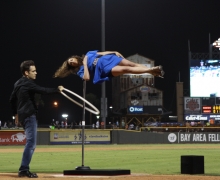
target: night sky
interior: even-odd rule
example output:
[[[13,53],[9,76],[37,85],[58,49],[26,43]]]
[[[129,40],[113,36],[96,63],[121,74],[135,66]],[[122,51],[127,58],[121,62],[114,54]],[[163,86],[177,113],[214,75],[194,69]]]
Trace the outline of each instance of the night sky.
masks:
[[[54,79],[52,77],[57,68],[71,55],[82,55],[91,50],[97,50],[101,51],[101,0],[0,0],[1,48],[1,67],[0,119],[2,122],[12,120],[12,116],[9,102],[9,98],[14,84],[21,76],[19,67],[22,61],[31,59],[35,61],[38,75],[36,81],[37,85],[48,87],[55,87],[62,85],[82,96],[82,80],[76,76],[72,75],[66,78],[60,79]],[[155,61],[155,65],[163,65],[165,72],[164,79],[156,78],[155,87],[163,91],[164,95],[164,107],[169,111],[176,112],[176,98],[175,91],[180,71],[180,81],[184,83],[184,89],[189,89],[188,48],[188,40],[190,40],[191,48],[191,52],[201,52],[208,53],[209,33],[210,33],[212,43],[220,37],[220,18],[219,14],[220,0],[109,0],[105,0],[105,50],[118,51],[125,57],[138,53]],[[62,119],[61,114],[65,113],[69,114],[69,120],[81,121],[82,115],[82,109],[78,107],[60,94],[55,95],[43,95],[44,106],[40,106],[38,118],[40,124],[49,122],[53,119]],[[87,83],[87,93],[91,93],[96,94],[99,99],[101,96],[101,85],[93,85],[91,81]],[[108,100],[108,106],[111,106],[111,82],[106,82],[106,93]],[[59,105],[56,110],[53,106],[53,101],[58,101]]]

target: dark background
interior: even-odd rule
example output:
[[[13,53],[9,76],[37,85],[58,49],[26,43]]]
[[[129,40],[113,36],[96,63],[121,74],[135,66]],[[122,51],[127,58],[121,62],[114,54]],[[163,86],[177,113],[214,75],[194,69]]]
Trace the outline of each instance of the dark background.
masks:
[[[73,75],[63,79],[52,79],[53,74],[65,59],[74,54],[81,55],[90,50],[97,50],[101,51],[101,0],[0,0],[0,17],[1,59],[0,64],[1,72],[0,115],[2,122],[12,120],[12,115],[8,100],[13,89],[13,85],[21,76],[19,67],[21,62],[25,60],[31,59],[35,61],[38,74],[35,82],[39,85],[47,87],[55,87],[62,85],[82,96],[82,80]],[[180,81],[184,83],[184,89],[189,89],[188,46],[188,40],[190,40],[192,52],[208,52],[209,33],[210,33],[212,42],[216,40],[220,37],[220,18],[219,14],[220,0],[185,0],[183,1],[171,0],[105,0],[105,50],[116,50],[126,57],[137,53],[151,59],[155,60],[155,65],[163,65],[166,74],[164,79],[156,78],[155,87],[162,90],[164,94],[164,107],[169,111],[173,111],[174,116],[176,112],[176,102],[175,87],[180,75]],[[69,120],[81,121],[83,110],[59,94],[57,95],[45,95],[42,97],[44,101],[44,106],[40,106],[39,116],[38,116],[40,124],[49,122],[53,119],[62,119],[61,114],[65,113],[69,114]],[[91,81],[87,83],[87,93],[95,93],[99,99],[101,96],[101,85],[93,85]],[[111,82],[106,82],[106,93],[108,100],[108,106],[111,106]],[[56,110],[53,106],[53,101],[58,101],[59,104]]]

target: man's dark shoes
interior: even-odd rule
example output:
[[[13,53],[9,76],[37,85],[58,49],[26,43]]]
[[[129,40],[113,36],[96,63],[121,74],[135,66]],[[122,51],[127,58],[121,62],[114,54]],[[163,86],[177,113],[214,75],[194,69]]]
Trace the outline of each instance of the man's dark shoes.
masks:
[[[29,171],[19,171],[18,176],[21,177],[35,178],[39,178],[38,177],[36,173],[32,173]]]

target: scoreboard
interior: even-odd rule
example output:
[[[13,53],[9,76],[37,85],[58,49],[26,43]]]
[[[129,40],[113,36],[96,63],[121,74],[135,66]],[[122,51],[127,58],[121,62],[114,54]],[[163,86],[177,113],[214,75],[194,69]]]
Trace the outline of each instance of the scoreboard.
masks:
[[[220,97],[195,97],[197,98],[191,97],[184,97],[184,120],[189,121],[210,121],[210,124],[216,122],[214,121],[219,121],[220,123]]]
[[[202,108],[201,111],[202,109],[202,114],[220,114],[220,97],[203,97],[202,99],[201,97],[201,102]]]
[[[214,113],[220,114],[220,105],[215,105],[211,106],[202,106],[202,113],[204,114],[208,113],[206,114],[213,114],[211,113],[216,114]]]

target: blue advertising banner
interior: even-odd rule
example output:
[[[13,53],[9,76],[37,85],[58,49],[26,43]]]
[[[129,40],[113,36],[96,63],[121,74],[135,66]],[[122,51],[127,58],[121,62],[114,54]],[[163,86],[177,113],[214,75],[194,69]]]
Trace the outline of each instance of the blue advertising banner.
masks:
[[[128,113],[130,114],[134,114],[143,113],[143,106],[129,106],[128,109]]]

